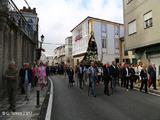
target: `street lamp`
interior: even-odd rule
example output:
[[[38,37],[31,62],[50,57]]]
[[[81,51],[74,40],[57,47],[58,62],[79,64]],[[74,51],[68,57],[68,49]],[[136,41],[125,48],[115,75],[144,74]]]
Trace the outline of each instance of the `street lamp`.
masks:
[[[43,44],[44,38],[43,33],[41,36],[41,41]]]
[[[40,47],[42,50],[42,46],[44,39],[44,37],[42,33],[41,38]]]

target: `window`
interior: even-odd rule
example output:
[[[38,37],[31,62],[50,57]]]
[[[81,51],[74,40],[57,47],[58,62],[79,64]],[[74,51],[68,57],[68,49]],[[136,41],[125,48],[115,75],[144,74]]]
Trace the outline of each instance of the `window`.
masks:
[[[116,40],[116,49],[119,50],[119,40]]]
[[[128,4],[133,0],[127,0],[127,4]]]
[[[152,26],[152,11],[149,12],[145,14],[144,15],[144,28],[148,28]]]
[[[128,51],[124,51],[124,55],[127,56],[128,56]]]
[[[79,59],[77,59],[77,65],[79,65]]]
[[[123,59],[123,62],[125,62],[129,64],[130,64],[130,59]]]
[[[33,29],[33,20],[31,19],[29,19],[28,22]]]
[[[136,52],[132,51],[132,55],[135,55],[135,53]]]
[[[119,33],[118,26],[115,26],[115,35],[118,35]]]
[[[129,32],[128,30],[129,34],[130,35],[136,33],[136,20],[133,21],[128,24],[128,28]]]
[[[102,23],[102,33],[106,33],[106,24],[104,23]]]
[[[102,48],[106,48],[106,39],[102,39]]]

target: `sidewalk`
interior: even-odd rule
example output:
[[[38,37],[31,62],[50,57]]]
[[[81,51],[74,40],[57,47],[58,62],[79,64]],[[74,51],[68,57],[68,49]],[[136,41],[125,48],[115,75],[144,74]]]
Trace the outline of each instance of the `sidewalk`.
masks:
[[[150,92],[155,93],[160,95],[160,87],[157,83],[156,88],[159,90],[154,90],[152,85],[150,88],[149,90],[148,88],[148,92]],[[134,83],[134,87],[140,89],[141,85],[141,81],[140,83]],[[144,90],[145,85],[143,88]]]
[[[7,98],[2,101],[1,100],[0,107],[0,120],[37,120],[39,117],[42,107],[44,101],[47,94],[46,94],[48,90],[48,89],[49,84],[48,86],[47,86],[42,90],[41,91],[39,86],[34,88],[35,89],[31,91],[30,101],[29,99],[28,103],[25,99],[25,95],[20,95],[20,94],[18,91],[17,97],[16,108],[16,112],[12,112],[8,110],[9,107],[8,98]],[[40,106],[38,108],[37,105],[37,90],[40,90],[40,98],[39,102]]]

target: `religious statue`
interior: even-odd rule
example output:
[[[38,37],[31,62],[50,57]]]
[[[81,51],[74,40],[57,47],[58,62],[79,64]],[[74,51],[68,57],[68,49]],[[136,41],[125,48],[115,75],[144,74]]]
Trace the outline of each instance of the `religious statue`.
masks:
[[[88,44],[88,47],[85,55],[82,61],[82,65],[83,64],[87,66],[88,65],[89,66],[91,61],[99,62],[98,61],[98,57],[97,46],[94,36],[94,32],[92,31],[91,30],[90,37]]]

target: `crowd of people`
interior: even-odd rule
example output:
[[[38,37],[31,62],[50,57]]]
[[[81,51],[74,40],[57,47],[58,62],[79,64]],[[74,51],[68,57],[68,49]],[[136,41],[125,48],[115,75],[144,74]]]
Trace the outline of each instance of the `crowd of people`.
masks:
[[[118,85],[122,87],[126,91],[133,90],[134,86],[133,82],[138,83],[142,82],[141,83],[140,90],[141,92],[142,90],[145,85],[144,91],[145,89],[146,94],[152,85],[156,91],[157,90],[156,85],[156,72],[155,63],[151,62],[148,68],[149,69],[147,69],[145,64],[140,63],[139,65],[125,63],[121,64],[117,63],[116,65],[114,61],[112,61],[111,66],[108,61],[106,64],[102,65],[97,65],[93,60],[91,63],[90,67],[88,67],[88,68],[81,63],[73,68],[72,66],[68,66],[63,64],[59,64],[58,66],[48,66],[48,63],[39,62],[41,63],[37,64],[35,61],[33,64],[25,63],[23,63],[23,67],[19,70],[15,67],[15,63],[16,62],[12,61],[9,63],[9,67],[7,70],[5,74],[5,78],[7,79],[7,85],[10,107],[8,108],[13,110],[11,111],[15,111],[16,101],[16,97],[19,82],[20,87],[21,94],[25,94],[26,96],[25,98],[28,102],[30,98],[30,91],[39,84],[42,91],[43,88],[44,90],[44,86],[48,84],[48,76],[50,75],[54,75],[58,74],[60,75],[64,75],[64,79],[68,76],[69,81],[69,85],[73,86],[75,79],[76,79],[80,89],[83,89],[83,86],[85,86],[87,81],[89,81],[89,86],[91,89],[91,93],[95,98],[96,96],[95,85],[104,82],[104,94],[107,94],[109,97],[112,92],[112,94],[117,91],[116,86]],[[20,79],[20,83],[19,81],[19,77]]]
[[[125,63],[121,64],[117,63],[116,65],[114,61],[113,60],[110,66],[109,62],[101,66],[102,65],[98,65],[94,63],[96,62],[91,62],[91,66],[88,69],[80,63],[79,65],[75,66],[74,71],[74,73],[72,66],[72,78],[75,72],[75,78],[78,79],[80,89],[83,89],[83,86],[85,86],[85,82],[87,81],[87,78],[91,84],[91,93],[95,98],[96,96],[95,89],[95,85],[98,84],[100,84],[100,82],[104,82],[104,94],[110,95],[110,93],[112,93],[116,92],[117,89],[116,88],[117,85],[121,86],[126,91],[133,90],[134,86],[133,82],[137,83],[141,83],[140,89],[141,93],[144,86],[146,87],[144,89],[147,94],[149,88],[152,84],[154,88],[154,90],[157,90],[156,85],[156,72],[155,63],[151,62],[147,70],[146,66],[147,67],[145,64],[139,63],[139,65]],[[75,81],[69,77],[69,83],[74,83]],[[70,67],[68,67],[69,72],[70,71]],[[71,75],[69,74],[68,74],[69,76]]]
[[[20,93],[26,95],[25,98],[28,102],[30,98],[30,91],[34,89],[39,83],[41,90],[45,88],[43,87],[48,84],[48,82],[49,68],[48,63],[39,62],[41,63],[39,64],[38,65],[35,61],[32,65],[32,63],[23,63],[22,67],[19,71],[15,66],[15,62],[13,61],[12,60],[9,64],[9,68],[6,70],[5,77],[7,81],[7,85],[9,101],[10,107],[8,108],[14,112],[15,112],[16,108],[16,97],[18,89],[20,88]]]

